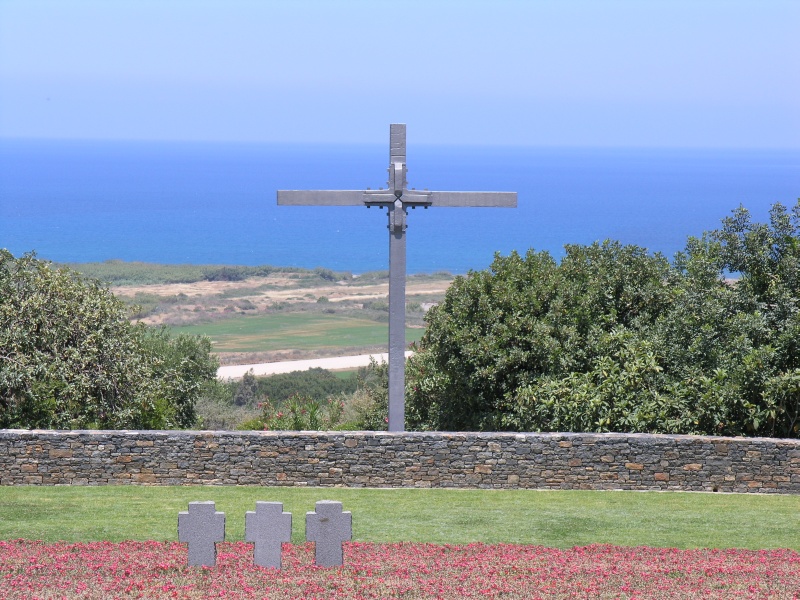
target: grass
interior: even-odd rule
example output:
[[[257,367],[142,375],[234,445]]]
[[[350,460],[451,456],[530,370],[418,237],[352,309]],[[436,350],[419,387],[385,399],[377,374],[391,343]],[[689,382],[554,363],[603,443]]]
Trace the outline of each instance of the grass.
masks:
[[[332,314],[286,313],[235,317],[208,324],[172,327],[174,332],[209,336],[212,340],[214,352],[256,352],[284,350],[290,345],[292,349],[309,350],[313,349],[386,345],[388,338],[388,324],[370,320]],[[406,342],[419,341],[424,330],[418,328],[406,328]]]
[[[177,539],[177,515],[190,501],[211,500],[227,515],[227,540],[243,541],[245,512],[254,510],[256,500],[281,501],[293,517],[293,542],[303,541],[305,515],[319,499],[340,500],[353,514],[354,540],[377,542],[401,541],[462,544],[471,542],[531,544],[562,548],[599,543],[618,545],[689,548],[740,548],[753,549],[788,548],[800,551],[800,496],[686,493],[504,490],[459,490],[219,487],[151,487],[129,486],[87,487],[0,487],[0,539],[35,539],[69,542]]]

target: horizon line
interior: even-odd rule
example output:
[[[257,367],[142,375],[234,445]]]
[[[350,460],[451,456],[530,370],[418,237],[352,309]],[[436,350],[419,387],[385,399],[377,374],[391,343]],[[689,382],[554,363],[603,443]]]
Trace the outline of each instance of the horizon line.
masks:
[[[12,142],[95,143],[151,144],[200,145],[283,146],[306,147],[314,146],[321,147],[383,147],[383,142],[348,141],[272,140],[184,138],[156,138],[101,137],[45,136],[8,136],[0,135],[0,143]],[[588,143],[583,144],[563,143],[477,142],[441,142],[417,141],[412,146],[459,148],[551,149],[556,150],[585,149],[632,150],[668,150],[759,151],[800,151],[800,146],[762,145],[716,145],[678,144],[611,144]]]

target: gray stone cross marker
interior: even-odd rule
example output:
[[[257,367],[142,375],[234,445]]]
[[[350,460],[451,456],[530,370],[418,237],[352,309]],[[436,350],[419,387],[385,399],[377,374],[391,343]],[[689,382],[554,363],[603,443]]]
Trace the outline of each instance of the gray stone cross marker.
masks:
[[[281,569],[282,565],[281,557],[282,543],[291,541],[291,528],[292,518],[291,513],[283,512],[283,504],[279,502],[268,502],[256,501],[256,512],[249,511],[246,513],[245,534],[245,541],[254,542],[254,563],[259,566]]]
[[[215,503],[211,500],[201,502],[190,502],[188,506],[188,512],[180,512],[178,519],[178,536],[180,542],[188,542],[188,566],[216,566],[216,542],[224,541],[225,533],[225,513],[215,511]]]
[[[390,124],[390,157],[388,189],[370,190],[281,190],[277,192],[278,205],[376,206],[386,208],[389,219],[389,402],[388,431],[405,431],[404,392],[405,380],[405,309],[406,243],[407,212],[409,207],[517,207],[517,196],[516,192],[463,192],[407,189],[406,172],[406,124]]]
[[[352,539],[352,515],[350,511],[342,512],[342,502],[324,500],[315,503],[315,512],[307,512],[306,517],[306,541],[315,542],[315,564],[319,566],[341,566],[343,562],[343,555],[342,542]]]

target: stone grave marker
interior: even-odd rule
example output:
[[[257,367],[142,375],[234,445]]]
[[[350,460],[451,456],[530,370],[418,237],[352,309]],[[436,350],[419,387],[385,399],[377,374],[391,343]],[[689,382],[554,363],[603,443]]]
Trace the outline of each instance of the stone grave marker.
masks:
[[[224,542],[225,532],[225,513],[215,511],[215,503],[211,501],[202,501],[200,502],[190,502],[188,506],[188,512],[180,512],[178,519],[178,536],[180,542],[188,542],[188,566],[216,566],[216,542]]]
[[[259,566],[281,569],[282,565],[281,557],[282,543],[291,541],[291,528],[292,518],[291,513],[283,512],[283,504],[279,502],[268,502],[256,501],[256,512],[250,511],[246,512],[245,531],[245,540],[254,543],[254,563]]]
[[[314,512],[307,512],[306,517],[306,540],[315,542],[315,564],[319,566],[341,566],[343,562],[343,555],[342,542],[352,539],[352,515],[350,511],[342,512],[342,502],[324,500],[316,503]]]

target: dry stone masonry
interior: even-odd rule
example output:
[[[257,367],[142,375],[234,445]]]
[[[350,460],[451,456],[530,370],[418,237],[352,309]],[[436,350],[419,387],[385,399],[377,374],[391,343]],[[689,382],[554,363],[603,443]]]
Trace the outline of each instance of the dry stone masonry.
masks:
[[[0,485],[222,485],[566,489],[663,490],[782,493],[800,493],[800,440],[630,434],[506,433],[268,432],[110,431],[48,431],[0,430]]]

